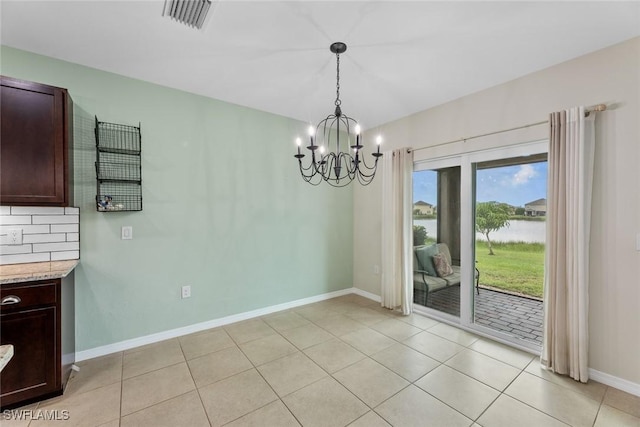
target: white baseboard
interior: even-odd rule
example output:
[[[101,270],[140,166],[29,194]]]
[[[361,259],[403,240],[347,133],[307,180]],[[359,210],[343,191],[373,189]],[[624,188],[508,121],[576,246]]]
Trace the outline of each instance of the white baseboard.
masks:
[[[297,300],[220,318],[183,327],[161,332],[123,341],[78,352],[76,352],[76,362],[94,358],[177,337],[229,324],[262,316],[276,312],[341,296],[353,293],[377,302],[381,302],[381,297],[372,293],[354,287]],[[589,374],[590,378],[601,383],[640,397],[640,384],[635,383],[612,375],[589,368]]]
[[[267,307],[212,320],[131,339],[118,342],[111,344],[77,352],[75,354],[77,362],[102,356],[173,338],[178,337],[205,330],[273,313],[349,294],[354,293],[353,287],[341,290],[327,293]]]
[[[626,392],[640,397],[640,384],[634,383],[630,381],[602,372],[596,370],[592,368],[589,368],[589,378],[593,380]]]
[[[379,296],[364,290],[357,288],[353,287],[355,288],[352,288],[352,293],[359,295],[377,302],[381,302],[381,297]]]

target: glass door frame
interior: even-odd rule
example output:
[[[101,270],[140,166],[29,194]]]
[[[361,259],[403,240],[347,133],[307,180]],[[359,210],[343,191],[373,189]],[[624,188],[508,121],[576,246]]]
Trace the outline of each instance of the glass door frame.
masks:
[[[419,305],[414,303],[414,311],[424,314],[446,323],[456,324],[462,328],[523,350],[539,353],[540,349],[538,345],[492,329],[474,322],[475,262],[475,169],[475,165],[481,162],[534,155],[548,152],[548,139],[495,148],[485,149],[425,160],[418,160],[414,162],[414,172],[453,166],[461,166],[461,186],[460,190],[461,198],[460,262],[461,266],[460,303],[460,318]]]

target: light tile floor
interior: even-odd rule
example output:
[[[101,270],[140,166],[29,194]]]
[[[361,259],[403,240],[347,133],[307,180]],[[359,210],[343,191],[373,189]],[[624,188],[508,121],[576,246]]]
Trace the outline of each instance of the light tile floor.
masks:
[[[3,427],[35,427],[48,425],[125,427],[134,426],[328,426],[519,426],[640,426],[640,398],[595,382],[584,385],[540,369],[538,360],[533,356],[419,315],[405,317],[381,308],[379,304],[356,295],[342,297],[82,362],[80,371],[73,375],[63,396],[23,408],[31,411],[32,416],[68,410],[69,420],[55,422],[43,420],[0,420]]]

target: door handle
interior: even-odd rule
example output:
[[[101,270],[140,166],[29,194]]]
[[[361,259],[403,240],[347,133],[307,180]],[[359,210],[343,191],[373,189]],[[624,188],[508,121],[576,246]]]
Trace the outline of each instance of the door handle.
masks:
[[[7,305],[16,304],[21,302],[21,299],[17,296],[13,295],[9,295],[2,299],[1,303],[0,304],[3,305]]]

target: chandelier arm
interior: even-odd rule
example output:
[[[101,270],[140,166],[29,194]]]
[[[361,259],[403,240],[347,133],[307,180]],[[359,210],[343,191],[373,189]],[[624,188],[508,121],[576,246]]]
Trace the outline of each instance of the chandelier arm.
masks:
[[[359,163],[357,168],[357,172],[359,176],[366,178],[370,178],[372,179],[376,172],[377,168],[377,158],[376,160],[373,166],[374,167],[368,167],[365,163],[363,158]],[[363,167],[360,166],[362,165]]]
[[[377,157],[373,156],[373,153],[369,154],[374,158],[374,162],[372,166],[369,166],[366,161],[367,156],[363,155],[362,155],[360,159],[360,163],[363,165],[366,170],[374,170],[377,168],[377,164],[380,157]]]
[[[333,154],[334,153],[329,153],[321,156],[321,160],[316,164],[318,165],[317,170],[320,175],[323,180],[327,172],[328,166],[330,165],[331,161],[331,154]]]
[[[313,165],[313,163],[310,163],[308,166],[304,167],[302,163],[300,160],[299,165],[301,171],[305,171],[314,170]]]
[[[352,145],[351,136],[352,135],[350,122],[354,122],[357,126],[357,121],[344,114],[340,116],[340,121],[344,126],[346,128],[347,144],[345,148],[347,152],[348,151]],[[340,134],[339,131],[339,127],[338,130],[338,135]]]
[[[354,157],[348,152],[344,152],[343,155],[343,161],[345,165],[347,172],[347,173],[351,180],[355,177],[358,172],[357,165],[356,165]]]
[[[334,166],[334,170],[333,170],[336,181],[336,183],[338,183],[347,179],[347,181],[351,181],[352,180],[346,178],[348,178],[348,170],[347,172],[347,176],[345,176],[344,168],[343,163],[343,153],[341,153],[336,156],[336,158]]]
[[[336,166],[339,166],[339,155],[332,151],[331,156],[331,163],[327,169],[327,179],[331,180],[335,180],[337,182],[341,181],[340,180],[340,176],[336,175]]]
[[[315,176],[317,175],[316,171],[311,167],[311,164],[309,167],[305,168],[300,163],[300,172],[303,178],[308,182]],[[304,172],[311,170],[313,171],[313,172],[309,174]]]
[[[375,174],[377,169],[377,165],[372,168],[371,168],[364,170],[359,170],[359,174],[364,177],[369,177],[373,178],[373,177]]]
[[[333,187],[338,188],[340,188],[345,187],[351,183],[351,181],[345,181],[338,183],[336,183],[329,181],[326,182]]]
[[[327,176],[323,176],[323,180],[333,187],[338,187],[336,188],[344,187],[350,184],[352,181],[351,179],[347,179],[343,176],[337,180],[335,176],[331,176],[331,171],[334,171],[333,167],[329,167]],[[330,153],[332,154],[331,159],[331,165],[334,166],[337,158],[334,153]]]
[[[302,176],[305,181],[313,185],[318,185],[322,180],[320,177],[314,184],[313,179],[316,177],[321,176],[316,169],[314,164],[310,164],[307,168],[304,168],[301,164],[300,167],[300,171]],[[311,173],[305,173],[305,171],[311,171]]]
[[[330,146],[331,148],[331,144],[332,138],[331,131],[336,123],[339,119],[339,117],[335,115],[330,115],[326,120],[324,125],[323,134],[323,141],[326,146],[325,148],[329,151],[331,151]],[[330,119],[330,123],[327,131],[327,122],[328,124]]]
[[[373,179],[373,175],[372,177],[367,179],[360,177],[359,176],[358,181],[361,185],[365,186],[371,183]]]
[[[316,175],[309,177],[303,177],[304,180],[308,183],[315,186],[319,185],[322,181],[322,179],[319,179],[314,182],[313,177]]]
[[[307,171],[312,171],[311,175],[308,176],[312,176],[317,172],[315,167],[314,164],[313,159],[307,167],[303,166],[302,161],[303,160],[299,159],[299,166],[301,173],[303,173]]]
[[[316,128],[316,134],[320,133],[318,132],[322,127],[322,133],[326,132],[326,127],[327,122],[336,118],[335,114],[329,114],[327,117],[319,122]]]
[[[372,181],[375,175],[375,168],[372,173],[365,173],[361,171],[360,170],[358,176],[359,182],[363,183],[363,185],[366,185]]]

